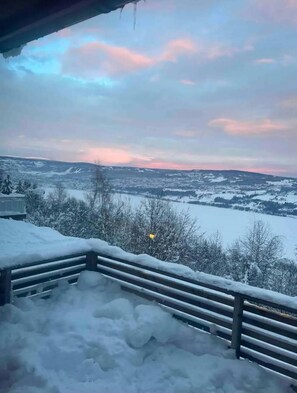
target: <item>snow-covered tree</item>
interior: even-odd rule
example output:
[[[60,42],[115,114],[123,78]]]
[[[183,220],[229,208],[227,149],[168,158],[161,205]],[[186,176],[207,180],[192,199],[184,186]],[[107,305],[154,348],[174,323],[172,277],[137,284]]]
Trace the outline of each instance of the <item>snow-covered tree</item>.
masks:
[[[260,220],[255,222],[248,229],[245,235],[235,243],[229,250],[229,261],[230,269],[233,274],[233,278],[240,281],[251,285],[268,288],[272,288],[273,271],[274,271],[276,265],[281,258],[283,246],[279,236],[274,236],[271,232],[269,226]]]
[[[191,267],[197,270],[207,273],[221,276],[225,277],[229,275],[227,260],[225,252],[223,248],[222,240],[221,236],[218,232],[209,237],[202,236],[196,241],[194,254],[193,255],[193,262]]]
[[[0,194],[1,192],[4,178],[4,173],[3,169],[0,168]]]
[[[6,195],[8,195],[12,193],[13,191],[13,185],[9,175],[8,174],[4,180],[3,180],[1,192]]]
[[[187,263],[192,257],[192,247],[197,228],[195,220],[191,218],[188,212],[178,212],[173,208],[171,204],[160,199],[147,198],[142,201],[140,207],[134,212],[130,238],[130,247],[129,251],[137,253],[147,253],[162,260],[183,263]]]
[[[22,194],[25,192],[25,188],[23,182],[20,180],[17,185],[15,191],[17,192],[15,193]]]

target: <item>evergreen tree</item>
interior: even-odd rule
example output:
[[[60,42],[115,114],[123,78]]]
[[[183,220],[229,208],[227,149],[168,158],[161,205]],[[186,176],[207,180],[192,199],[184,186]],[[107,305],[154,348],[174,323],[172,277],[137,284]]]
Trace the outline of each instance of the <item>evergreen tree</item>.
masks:
[[[4,177],[4,173],[3,169],[0,169],[0,194],[2,191],[2,189]]]
[[[25,190],[24,186],[21,180],[18,182],[15,192],[16,190],[16,193],[21,194],[22,194],[26,191]]]
[[[6,195],[8,195],[12,193],[13,189],[13,185],[12,183],[9,175],[7,175],[7,176],[4,180],[2,185],[2,189],[1,192]]]

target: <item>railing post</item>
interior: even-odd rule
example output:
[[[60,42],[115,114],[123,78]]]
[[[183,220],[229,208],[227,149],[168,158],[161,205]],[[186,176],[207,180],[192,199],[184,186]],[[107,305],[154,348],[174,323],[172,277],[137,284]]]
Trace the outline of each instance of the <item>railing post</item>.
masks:
[[[231,348],[235,350],[236,357],[239,358],[240,356],[241,334],[242,330],[243,308],[244,302],[243,296],[239,295],[235,295],[234,300],[233,320],[232,327],[232,329]]]
[[[10,303],[11,301],[11,269],[7,269],[0,272],[0,306],[2,306],[7,303]]]
[[[97,253],[93,251],[91,251],[86,254],[86,270],[95,271],[97,271]]]

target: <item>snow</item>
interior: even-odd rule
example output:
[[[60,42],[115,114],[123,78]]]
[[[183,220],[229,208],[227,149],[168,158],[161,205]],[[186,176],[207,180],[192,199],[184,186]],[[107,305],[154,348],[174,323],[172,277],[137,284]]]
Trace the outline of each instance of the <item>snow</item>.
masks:
[[[228,181],[227,180],[224,176],[219,176],[216,178],[210,178],[209,176],[209,182],[214,183],[219,183],[224,181]]]
[[[265,300],[288,307],[297,308],[297,298],[284,295],[275,292],[254,287],[230,280],[200,272],[196,272],[186,266],[174,263],[164,262],[144,254],[136,255],[126,252],[103,241],[98,239],[91,239],[87,240],[73,237],[66,237],[54,230],[46,227],[37,227],[31,224],[19,221],[0,219],[0,247],[1,251],[0,260],[0,269],[12,266],[24,266],[36,261],[44,260],[61,256],[66,256],[76,254],[83,254],[92,250],[100,254],[122,259],[158,269],[162,271],[168,271],[180,276],[197,280],[231,292],[235,292]],[[190,286],[195,284],[185,284]]]
[[[78,285],[58,288],[52,294],[51,298],[46,300],[24,298],[0,308],[0,389],[1,393],[153,393],[225,393],[289,393],[289,381],[279,378],[253,363],[235,359],[233,351],[227,348],[227,343],[214,336],[189,328],[176,320],[170,314],[154,304],[145,301],[133,295],[124,293],[118,285],[94,272],[82,272],[79,278]]]
[[[4,219],[0,219],[0,248],[1,252],[0,259],[0,268],[12,266],[28,264],[32,262],[56,257],[69,254],[83,253],[90,251],[90,247],[85,240],[81,239],[63,236],[58,232],[50,228],[44,227],[38,227],[32,224],[21,221],[10,220]]]
[[[284,257],[295,259],[295,251],[297,244],[296,234],[297,232],[297,217],[286,217],[276,216],[246,211],[210,206],[191,204],[186,204],[190,199],[187,197],[183,198],[185,203],[170,201],[178,211],[188,211],[192,217],[197,219],[199,230],[208,236],[212,236],[218,232],[221,236],[223,244],[227,248],[232,242],[245,234],[247,230],[256,220],[260,220],[269,225],[273,234],[280,236],[284,246]],[[117,197],[131,202],[132,206],[137,207],[145,197],[123,194],[116,194]],[[66,189],[69,195],[79,200],[84,200],[86,196],[86,192],[81,190]],[[205,195],[199,200],[202,202],[213,202],[213,195]],[[231,200],[234,194],[230,193],[221,193],[215,195]],[[292,202],[297,201],[297,195],[290,193],[287,197],[287,202]],[[255,197],[255,198],[265,200],[271,200],[271,196],[267,197],[264,195]],[[46,187],[45,194],[47,195],[55,189]]]
[[[87,192],[84,190],[70,189],[66,189],[66,191],[70,197],[76,198],[78,200],[85,200]],[[44,192],[44,196],[46,197],[51,193],[55,191],[55,188],[53,187],[43,187]]]
[[[63,171],[58,172],[56,171],[48,171],[43,173],[43,176],[45,177],[60,176],[64,176],[73,173],[79,173],[79,171],[77,170],[72,170],[75,168],[71,167]],[[40,173],[40,171],[20,171],[20,173],[28,175],[39,175]],[[37,166],[35,165],[37,168],[38,166],[37,164]]]
[[[290,179],[282,179],[284,180],[272,181],[266,181],[267,184],[278,186],[287,186],[291,187],[293,184],[292,185],[292,180]]]
[[[226,208],[220,208],[216,207],[175,202],[169,202],[179,211],[188,211],[192,218],[196,218],[199,227],[199,231],[209,236],[214,235],[218,232],[221,236],[223,244],[226,248],[234,241],[240,237],[244,236],[247,230],[256,220],[260,220],[269,225],[273,234],[280,236],[284,246],[284,257],[295,259],[295,249],[297,245],[297,240],[296,236],[297,230],[297,218],[293,217],[287,217],[275,216],[252,212],[248,212]],[[133,206],[138,206],[144,198],[136,196],[130,196],[130,200]]]

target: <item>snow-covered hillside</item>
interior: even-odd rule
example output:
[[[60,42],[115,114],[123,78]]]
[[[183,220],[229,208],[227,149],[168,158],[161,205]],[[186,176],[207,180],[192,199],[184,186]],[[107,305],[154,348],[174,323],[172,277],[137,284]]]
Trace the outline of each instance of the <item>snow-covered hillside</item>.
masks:
[[[204,204],[216,206],[277,215],[297,215],[297,179],[241,171],[197,170],[184,171],[178,170],[149,169],[126,167],[101,167],[104,173],[111,183],[113,188],[116,192],[145,196],[158,196],[164,199],[200,204]],[[17,181],[20,179],[33,181],[44,187],[49,187],[61,183],[68,189],[88,190],[90,186],[90,181],[94,168],[94,164],[86,163],[76,163],[7,157],[0,157],[0,167]]]
[[[233,351],[227,349],[227,343],[213,336],[187,327],[173,318],[158,306],[123,292],[119,286],[95,272],[82,272],[77,287],[58,288],[48,300],[19,299],[13,304],[0,308],[0,393],[185,393],[209,392],[216,393],[290,393],[289,381],[285,381],[258,366],[247,361],[236,360]]]

